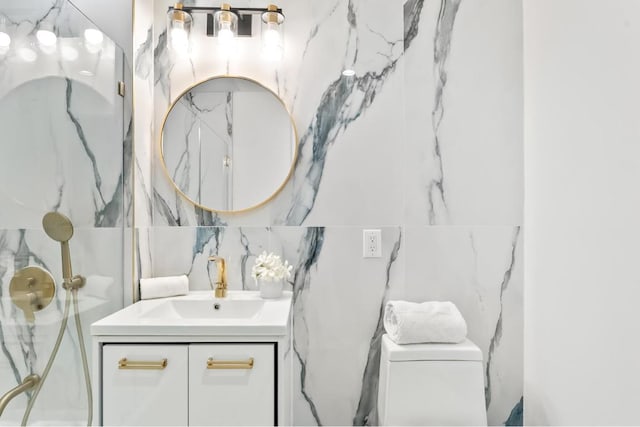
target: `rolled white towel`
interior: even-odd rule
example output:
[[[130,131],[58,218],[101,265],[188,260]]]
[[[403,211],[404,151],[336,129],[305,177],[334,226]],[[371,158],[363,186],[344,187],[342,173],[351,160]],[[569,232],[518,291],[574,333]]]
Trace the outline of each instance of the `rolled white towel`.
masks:
[[[141,299],[146,299],[159,298],[180,295],[186,295],[189,290],[189,283],[188,278],[185,274],[180,276],[174,276],[140,279],[140,293]]]
[[[465,321],[458,309],[453,303],[436,301],[419,303],[403,301],[390,301],[386,304],[384,316],[384,326],[387,333],[392,340],[398,344],[431,343],[459,343],[465,340],[467,333],[467,326]]]

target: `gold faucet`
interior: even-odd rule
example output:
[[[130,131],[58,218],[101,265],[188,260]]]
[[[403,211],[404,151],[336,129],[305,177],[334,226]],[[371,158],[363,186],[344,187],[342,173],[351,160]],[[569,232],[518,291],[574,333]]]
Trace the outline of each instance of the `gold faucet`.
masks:
[[[211,256],[213,257],[209,257],[209,261],[215,261],[217,266],[217,278],[215,292],[215,298],[222,298],[226,297],[227,293],[226,265],[224,258],[216,256]]]

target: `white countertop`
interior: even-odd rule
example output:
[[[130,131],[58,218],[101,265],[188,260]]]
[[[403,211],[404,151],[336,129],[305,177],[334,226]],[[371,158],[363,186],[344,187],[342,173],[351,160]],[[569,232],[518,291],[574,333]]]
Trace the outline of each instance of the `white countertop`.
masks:
[[[193,291],[189,295],[140,301],[91,324],[91,334],[105,336],[144,335],[217,336],[235,336],[286,335],[290,319],[292,292],[286,290],[279,299],[262,299],[258,291],[229,291],[226,298],[215,299],[212,291]],[[257,308],[255,313],[250,315],[240,315],[234,318],[219,317],[219,313],[213,312],[216,304],[223,309],[233,306],[250,305]],[[173,303],[188,308],[190,303],[194,305],[194,311],[185,315],[173,310]],[[203,309],[210,310],[211,317]]]

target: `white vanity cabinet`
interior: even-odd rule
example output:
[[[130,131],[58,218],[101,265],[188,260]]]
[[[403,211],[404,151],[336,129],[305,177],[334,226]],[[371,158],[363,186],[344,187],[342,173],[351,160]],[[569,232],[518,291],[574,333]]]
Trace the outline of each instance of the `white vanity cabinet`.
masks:
[[[145,425],[188,425],[188,347],[183,345],[165,345],[161,344],[143,345],[121,345],[115,344],[103,346],[102,389],[103,414],[102,419],[104,425],[128,425],[132,426]]]
[[[213,300],[210,295],[194,292],[186,296],[138,302],[92,324],[94,425],[160,426],[273,425],[291,425],[292,414],[291,395],[292,362],[290,317],[291,293],[287,291],[282,299],[261,300],[256,292],[230,292],[226,300]],[[190,308],[179,315],[170,315],[183,306]]]
[[[279,342],[250,342],[128,343],[107,341],[99,344],[97,349],[101,354],[100,380],[95,388],[99,401],[97,424],[113,426],[189,426],[274,425],[285,424],[287,405],[279,409],[278,398],[288,395],[288,386],[283,375],[278,376],[278,359],[284,364],[284,354],[278,354]]]
[[[275,357],[275,344],[193,344],[189,346],[189,425],[195,426],[218,425],[243,425],[247,426],[276,424],[275,416],[276,412],[275,379],[276,374]]]

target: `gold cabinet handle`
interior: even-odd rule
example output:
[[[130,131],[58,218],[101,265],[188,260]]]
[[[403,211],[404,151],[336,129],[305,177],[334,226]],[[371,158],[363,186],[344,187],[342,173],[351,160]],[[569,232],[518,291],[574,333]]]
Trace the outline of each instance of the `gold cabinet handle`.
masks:
[[[232,360],[215,360],[212,358],[207,359],[207,369],[252,369],[254,364],[254,358],[250,358],[247,360],[236,361]]]
[[[162,370],[166,368],[167,364],[167,359],[165,358],[160,361],[130,361],[126,358],[121,358],[118,363],[118,369],[153,370]]]

